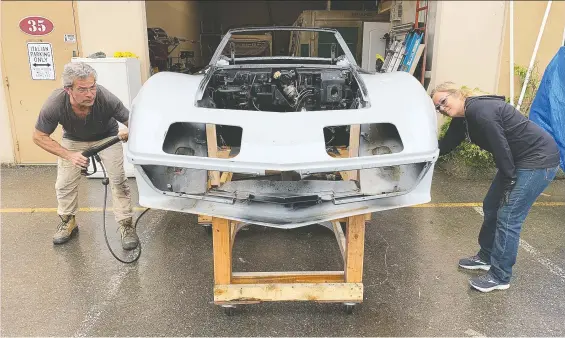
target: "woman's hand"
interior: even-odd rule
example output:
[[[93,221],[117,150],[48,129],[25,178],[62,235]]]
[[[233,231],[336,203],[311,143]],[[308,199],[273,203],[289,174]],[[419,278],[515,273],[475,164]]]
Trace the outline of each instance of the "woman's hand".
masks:
[[[512,179],[507,179],[503,181],[503,193],[501,202],[501,206],[503,206],[506,204],[508,204],[510,195],[516,183],[516,179],[514,178]]]

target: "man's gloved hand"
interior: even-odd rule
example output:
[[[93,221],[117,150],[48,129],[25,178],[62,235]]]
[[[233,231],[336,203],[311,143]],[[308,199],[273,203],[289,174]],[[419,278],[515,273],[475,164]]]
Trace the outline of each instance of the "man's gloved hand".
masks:
[[[517,179],[515,178],[508,178],[503,180],[503,191],[501,203],[501,207],[502,206],[508,203],[510,194],[514,187],[516,183]]]

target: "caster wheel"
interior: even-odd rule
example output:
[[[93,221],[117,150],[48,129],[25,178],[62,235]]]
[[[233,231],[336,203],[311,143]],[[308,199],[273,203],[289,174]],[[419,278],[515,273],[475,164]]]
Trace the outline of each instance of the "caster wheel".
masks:
[[[228,316],[232,316],[234,315],[235,307],[231,306],[227,306],[223,307],[224,314]]]
[[[354,304],[344,304],[344,307],[343,308],[345,313],[349,315],[352,314],[355,306]]]

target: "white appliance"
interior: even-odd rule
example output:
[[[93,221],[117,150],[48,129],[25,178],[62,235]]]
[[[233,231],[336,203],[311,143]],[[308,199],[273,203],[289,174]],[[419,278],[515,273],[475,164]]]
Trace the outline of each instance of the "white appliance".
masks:
[[[363,22],[363,40],[362,63],[362,68],[370,72],[375,72],[376,54],[380,54],[384,59],[385,55],[386,42],[383,36],[390,31],[390,23],[380,22]]]
[[[127,109],[131,111],[132,102],[142,86],[140,62],[137,58],[75,58],[71,58],[71,62],[83,62],[88,64],[96,70],[97,74],[97,83],[103,86],[119,98]],[[124,150],[124,168],[127,177],[134,177],[134,168],[132,164],[128,162],[125,155],[127,150],[127,143],[122,143]],[[102,171],[97,164],[97,173],[87,177],[95,178],[99,178],[103,177]],[[88,169],[89,173],[93,171],[93,165],[91,162]],[[120,130],[126,127],[122,123],[118,122]]]

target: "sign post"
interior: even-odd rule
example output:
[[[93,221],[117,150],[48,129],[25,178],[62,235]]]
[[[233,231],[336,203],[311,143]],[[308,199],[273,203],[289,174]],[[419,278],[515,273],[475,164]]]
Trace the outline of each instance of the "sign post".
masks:
[[[50,43],[42,42],[27,42],[28,54],[31,76],[33,80],[55,80],[55,74],[52,47]]]

